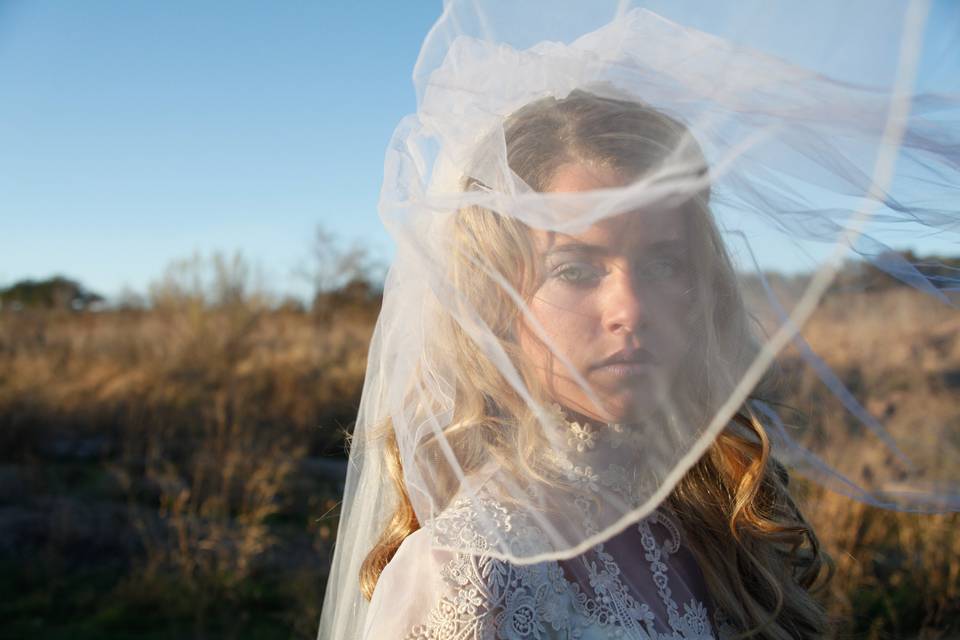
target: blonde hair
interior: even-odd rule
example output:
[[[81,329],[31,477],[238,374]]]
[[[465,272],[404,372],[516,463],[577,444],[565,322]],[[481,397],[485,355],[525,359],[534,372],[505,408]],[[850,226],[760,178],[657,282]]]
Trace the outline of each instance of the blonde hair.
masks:
[[[746,404],[674,490],[666,503],[683,525],[714,602],[744,635],[776,639],[817,636],[825,632],[825,614],[810,594],[828,562],[815,535],[789,495],[785,470],[771,457],[768,434]],[[507,119],[503,131],[509,167],[535,191],[546,191],[557,168],[574,161],[608,167],[640,177],[678,149],[706,172],[702,151],[681,123],[636,101],[605,98],[580,90],[563,99],[547,98],[529,104]],[[544,397],[521,355],[515,333],[520,311],[493,273],[502,274],[519,293],[529,295],[538,279],[529,229],[516,220],[475,205],[460,210],[454,218],[453,285],[465,304],[481,314],[535,397]],[[703,314],[692,354],[702,360],[689,363],[687,396],[679,405],[716,407],[723,388],[712,379],[732,376],[726,369],[702,365],[724,361],[735,372],[752,359],[757,351],[732,265],[708,209],[709,191],[705,188],[685,206],[688,241],[697,244],[689,252],[696,277],[694,295]],[[456,371],[454,416],[444,433],[466,474],[493,458],[501,458],[520,465],[530,458],[509,453],[534,449],[534,415],[475,341],[451,317],[445,327]],[[385,426],[387,465],[398,494],[395,512],[360,569],[361,590],[369,599],[382,571],[404,539],[420,527],[404,483],[399,450],[390,424]],[[456,486],[452,479],[443,487],[445,474],[439,473],[432,491],[449,499]],[[485,186],[469,176],[463,186],[468,190]],[[757,388],[763,390],[773,383],[768,376]]]

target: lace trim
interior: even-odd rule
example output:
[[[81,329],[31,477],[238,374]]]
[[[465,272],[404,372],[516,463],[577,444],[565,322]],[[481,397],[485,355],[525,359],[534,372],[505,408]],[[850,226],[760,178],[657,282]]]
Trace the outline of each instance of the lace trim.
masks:
[[[412,629],[405,640],[536,640],[552,638],[585,640],[594,637],[640,640],[702,640],[715,638],[706,607],[695,598],[683,603],[682,613],[670,590],[667,559],[679,550],[681,542],[679,527],[664,513],[658,511],[637,525],[653,581],[668,613],[669,631],[657,629],[655,616],[650,606],[637,600],[622,581],[620,568],[601,543],[575,560],[586,569],[592,594],[585,593],[579,584],[568,580],[557,561],[528,565],[515,565],[482,554],[490,546],[490,539],[482,532],[491,528],[514,532],[518,523],[504,507],[491,498],[476,501],[461,500],[433,523],[434,543],[449,547],[452,535],[478,553],[459,553],[441,568],[442,579],[455,588],[453,594],[442,599],[429,614],[425,623]],[[663,544],[659,544],[650,527],[651,523],[661,525],[669,533]],[[535,528],[523,524],[523,533],[530,536],[539,535]],[[485,518],[479,518],[474,504],[482,509]]]
[[[551,417],[557,424],[566,426],[568,436],[567,445],[571,450],[575,449],[579,454],[594,448],[601,442],[613,448],[618,448],[627,446],[639,449],[644,445],[643,436],[634,429],[630,429],[619,423],[608,423],[601,429],[595,429],[593,423],[574,421],[570,420],[561,405],[555,403],[549,406],[549,413]]]
[[[642,434],[617,423],[609,424],[602,429],[596,429],[589,422],[570,421],[559,404],[553,404],[550,408],[551,418],[567,428],[567,448],[558,450],[548,449],[542,453],[543,459],[555,468],[559,475],[572,485],[574,489],[588,495],[596,495],[600,486],[611,490],[630,507],[636,508],[651,494],[655,484],[652,478],[646,477],[636,468],[629,469],[623,465],[608,461],[604,462],[601,469],[595,466],[597,459],[591,465],[583,454],[593,451],[609,451],[641,447]]]

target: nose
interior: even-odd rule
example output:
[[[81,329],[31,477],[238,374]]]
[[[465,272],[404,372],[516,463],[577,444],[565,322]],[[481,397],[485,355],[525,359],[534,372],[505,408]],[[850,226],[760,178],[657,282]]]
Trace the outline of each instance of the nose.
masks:
[[[631,274],[629,268],[612,269],[606,280],[602,297],[602,321],[605,330],[617,334],[628,334],[637,332],[644,326],[647,320],[648,311],[640,296],[635,278]]]

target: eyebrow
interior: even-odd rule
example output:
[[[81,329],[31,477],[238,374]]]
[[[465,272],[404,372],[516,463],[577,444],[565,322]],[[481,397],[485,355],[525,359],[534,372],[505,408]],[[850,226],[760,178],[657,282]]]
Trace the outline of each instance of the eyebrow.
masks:
[[[560,245],[555,245],[546,252],[546,256],[550,256],[563,253],[573,253],[599,255],[606,254],[608,250],[604,247],[580,242],[571,242]]]
[[[550,256],[562,253],[572,253],[594,255],[605,255],[609,252],[607,247],[575,241],[552,247],[545,255]],[[685,243],[682,239],[676,238],[660,240],[641,248],[644,252],[655,253],[676,250],[683,250],[685,247]]]

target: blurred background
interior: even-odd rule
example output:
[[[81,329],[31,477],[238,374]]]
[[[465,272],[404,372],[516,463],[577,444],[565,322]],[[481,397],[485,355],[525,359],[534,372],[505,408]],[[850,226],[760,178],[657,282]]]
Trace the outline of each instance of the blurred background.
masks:
[[[399,119],[416,108],[410,74],[423,38],[440,12],[440,2],[86,2],[0,1],[0,638],[313,638],[316,633],[345,473],[346,440],[359,403],[367,348],[379,308],[383,278],[393,250],[376,213],[386,143]],[[837,569],[824,601],[837,622],[838,638],[960,638],[960,518],[877,511],[797,478],[791,480]],[[938,420],[960,433],[960,320],[955,311],[910,314],[916,292],[859,262],[850,261],[803,333],[868,409],[894,431],[909,430],[917,419]],[[960,91],[960,13],[950,1],[933,3],[919,81],[928,90]],[[777,361],[785,378],[781,399],[819,428],[843,428],[843,411],[825,411],[816,378],[789,349]],[[907,246],[885,237],[896,252],[960,268],[960,248],[936,238]],[[805,62],[847,79],[869,74],[868,62],[837,57]],[[771,264],[770,281],[782,291],[796,290],[807,278],[801,263]]]

